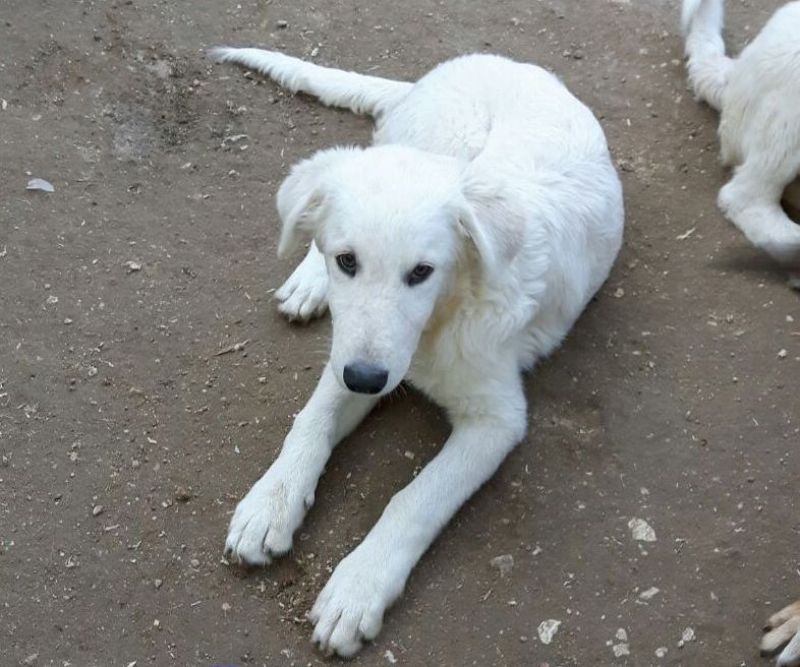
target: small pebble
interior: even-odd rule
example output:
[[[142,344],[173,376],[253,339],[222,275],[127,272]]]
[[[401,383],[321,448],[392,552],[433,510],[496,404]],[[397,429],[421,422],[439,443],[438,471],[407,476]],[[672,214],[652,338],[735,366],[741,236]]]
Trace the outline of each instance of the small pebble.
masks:
[[[49,182],[43,179],[39,178],[33,178],[28,181],[26,188],[27,190],[40,191],[50,193],[54,192],[54,186]]]
[[[642,519],[637,518],[633,518],[628,522],[628,526],[631,531],[631,535],[634,540],[649,542],[655,542],[657,538],[654,530],[647,522]]]
[[[612,650],[615,657],[618,658],[630,655],[630,649],[628,643],[620,643],[612,646]]]
[[[98,516],[104,512],[104,507],[101,505],[95,505],[92,510],[92,515],[96,517],[97,516]]]
[[[687,627],[683,632],[680,640],[677,645],[680,649],[687,643],[694,641],[696,637],[694,630],[690,627]]]
[[[505,576],[510,573],[514,565],[514,559],[512,555],[508,554],[504,554],[495,557],[490,560],[490,565],[500,571],[501,576]]]
[[[651,599],[660,592],[660,589],[656,587],[652,587],[644,591],[639,594],[639,598],[643,600],[649,600]]]
[[[562,622],[554,619],[549,619],[539,624],[537,631],[540,640],[543,644],[547,645],[551,643],[553,638]]]

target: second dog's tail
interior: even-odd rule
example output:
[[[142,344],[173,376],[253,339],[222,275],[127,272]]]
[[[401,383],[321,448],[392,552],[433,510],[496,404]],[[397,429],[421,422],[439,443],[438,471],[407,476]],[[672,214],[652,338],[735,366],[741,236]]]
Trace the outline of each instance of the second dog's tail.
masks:
[[[407,94],[414,84],[354,73],[320,66],[276,52],[252,48],[217,47],[209,51],[209,57],[216,61],[233,63],[262,73],[293,92],[302,92],[315,96],[326,105],[347,108],[356,113],[375,115],[380,114]]]
[[[724,14],[724,0],[683,0],[682,13],[682,26],[686,41],[686,53],[688,57],[689,79],[695,94],[717,110],[721,109],[723,92],[726,87],[732,60],[726,56],[722,33]]]

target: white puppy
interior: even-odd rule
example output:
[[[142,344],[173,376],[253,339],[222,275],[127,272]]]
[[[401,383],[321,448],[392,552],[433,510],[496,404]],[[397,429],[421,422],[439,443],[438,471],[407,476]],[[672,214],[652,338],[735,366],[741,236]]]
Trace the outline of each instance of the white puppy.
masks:
[[[226,549],[236,561],[260,565],[290,550],[293,536],[314,500],[315,487],[334,446],[405,378],[445,408],[453,431],[440,453],[393,499],[364,541],[339,564],[313,606],[314,639],[324,651],[350,657],[379,632],[385,610],[400,595],[412,568],[459,507],[488,479],[527,431],[527,419],[521,372],[555,349],[607,276],[620,247],[623,227],[623,194],[600,126],[590,111],[552,75],[537,67],[487,55],[466,56],[444,63],[414,84],[324,68],[276,53],[254,49],[219,48],[211,56],[263,72],[293,91],[310,93],[324,102],[375,116],[374,147],[325,149],[295,166],[277,194],[277,205],[283,224],[278,253],[292,252],[304,237],[313,239],[308,254],[278,293],[283,314],[301,320],[331,309],[333,326],[331,357],[309,402],[298,415],[277,459],[239,504],[230,523]]]
[[[720,191],[718,201],[721,210],[746,236],[752,243],[783,263],[796,264],[800,259],[800,225],[794,223],[781,208],[780,201],[785,188],[800,172],[800,17],[800,2],[790,2],[777,11],[759,34],[735,60],[726,56],[721,34],[723,22],[723,0],[683,0],[683,17],[690,80],[697,96],[721,112],[719,131],[722,164],[735,168],[734,176]]]
[[[722,164],[736,167],[734,177],[720,192],[718,204],[728,218],[742,230],[750,241],[780,261],[794,264],[800,260],[800,227],[787,216],[780,204],[782,195],[796,212],[800,209],[800,188],[795,180],[800,170],[800,2],[790,2],[776,12],[764,28],[736,59],[726,57],[722,34],[724,0],[684,0],[682,16],[690,80],[697,96],[722,113],[719,129]],[[789,642],[778,658],[779,667],[800,666],[800,606],[799,602],[770,617],[760,648],[766,653],[774,652]]]

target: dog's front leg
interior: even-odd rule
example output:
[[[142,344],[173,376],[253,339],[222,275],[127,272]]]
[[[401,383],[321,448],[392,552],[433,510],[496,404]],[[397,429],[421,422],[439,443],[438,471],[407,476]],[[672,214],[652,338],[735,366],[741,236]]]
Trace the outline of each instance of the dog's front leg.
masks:
[[[459,403],[465,408],[458,414],[451,414],[455,427],[442,450],[409,485],[393,497],[378,522],[358,547],[341,561],[316,601],[309,618],[315,623],[313,638],[323,651],[347,657],[357,653],[365,639],[372,640],[380,630],[385,610],[401,593],[412,568],[460,506],[492,475],[511,449],[522,439],[526,428],[526,404],[516,370],[507,383],[496,387],[493,395],[491,387],[482,386],[480,396],[468,397]]]
[[[250,564],[267,564],[273,558],[285,553],[291,548],[293,534],[300,525],[306,512],[314,502],[314,493],[318,480],[334,446],[359,424],[377,401],[376,397],[352,393],[341,387],[328,364],[310,400],[296,418],[277,459],[267,471],[254,485],[238,505],[230,523],[225,550],[235,561]]]

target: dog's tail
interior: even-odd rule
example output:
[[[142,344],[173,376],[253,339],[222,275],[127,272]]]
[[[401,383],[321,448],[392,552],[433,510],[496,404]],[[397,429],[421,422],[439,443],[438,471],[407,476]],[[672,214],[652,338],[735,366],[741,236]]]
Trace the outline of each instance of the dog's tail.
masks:
[[[724,0],[683,0],[682,11],[682,27],[686,41],[685,49],[688,60],[689,80],[696,95],[718,111],[721,107],[723,94],[733,60],[725,55],[725,48],[722,36],[724,16]]]
[[[315,96],[326,105],[347,108],[358,114],[378,115],[397,102],[409,92],[413,84],[354,73],[320,66],[276,52],[252,48],[215,47],[208,52],[209,57],[215,61],[233,63],[262,73],[293,92],[302,92]]]

